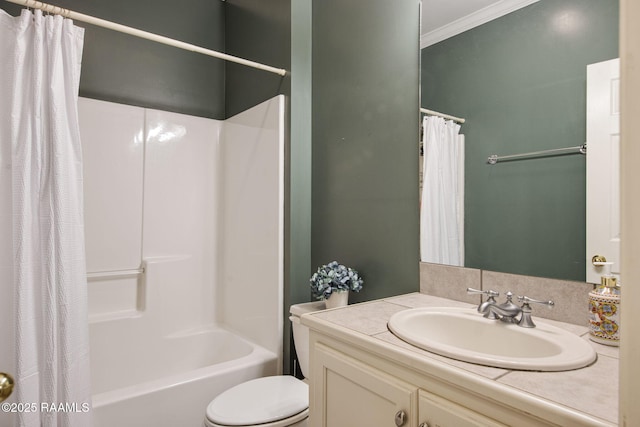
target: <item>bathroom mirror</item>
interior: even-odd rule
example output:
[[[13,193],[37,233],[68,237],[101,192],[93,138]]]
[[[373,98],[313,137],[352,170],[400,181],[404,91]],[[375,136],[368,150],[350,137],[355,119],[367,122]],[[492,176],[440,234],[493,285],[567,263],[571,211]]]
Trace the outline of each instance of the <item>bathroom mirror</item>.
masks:
[[[421,107],[467,119],[459,131],[465,135],[464,170],[464,267],[559,279],[584,281],[586,267],[585,232],[586,216],[585,209],[586,167],[585,156],[577,154],[539,157],[489,165],[486,158],[493,154],[501,156],[582,145],[586,140],[586,65],[618,57],[618,2],[593,0],[540,0],[506,15],[434,44],[421,47]],[[423,8],[429,8],[429,1],[423,1]]]

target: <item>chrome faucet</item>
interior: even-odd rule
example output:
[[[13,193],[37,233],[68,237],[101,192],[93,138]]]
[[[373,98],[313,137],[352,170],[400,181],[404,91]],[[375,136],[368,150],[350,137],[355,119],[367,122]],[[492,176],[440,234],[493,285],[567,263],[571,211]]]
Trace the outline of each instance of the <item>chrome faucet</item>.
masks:
[[[467,288],[467,294],[476,294],[487,295],[487,300],[479,305],[477,311],[486,315],[483,316],[493,320],[497,320],[499,318],[492,312],[487,312],[489,306],[494,305],[498,302],[494,298],[499,296],[499,292],[492,290],[483,291],[471,288]]]
[[[478,306],[477,311],[482,314],[486,318],[493,320],[500,320],[504,322],[517,324],[522,327],[531,328],[536,327],[531,317],[531,311],[530,303],[544,304],[549,308],[553,308],[555,302],[551,301],[541,301],[532,299],[526,296],[518,296],[518,301],[523,303],[521,308],[512,302],[513,293],[509,292],[505,293],[506,299],[505,303],[498,304],[495,299],[500,294],[496,291],[492,290],[482,291],[471,288],[467,288],[467,293],[472,294],[480,294],[487,295],[487,300],[483,302]],[[521,319],[516,319],[519,314]]]
[[[506,302],[498,304],[494,297],[500,296],[498,292],[492,290],[482,291],[471,288],[467,288],[467,293],[474,294],[483,294],[488,296],[487,300],[478,306],[477,311],[482,314],[486,318],[494,320],[501,320],[510,323],[516,323],[516,317],[523,312],[521,308],[512,302],[513,293],[509,292],[506,293]]]
[[[517,323],[516,317],[522,313],[522,309],[512,302],[513,295],[510,291],[505,294],[506,298],[506,302],[499,304],[489,304],[483,307],[481,305],[478,310],[480,312],[487,318],[494,319],[498,319],[508,323]]]

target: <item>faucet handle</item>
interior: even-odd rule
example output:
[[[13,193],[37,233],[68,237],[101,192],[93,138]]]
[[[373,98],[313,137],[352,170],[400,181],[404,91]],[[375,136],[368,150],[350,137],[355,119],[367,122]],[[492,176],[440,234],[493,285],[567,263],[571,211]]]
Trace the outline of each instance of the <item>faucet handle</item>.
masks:
[[[499,296],[499,292],[492,290],[487,290],[485,291],[472,288],[467,288],[467,294],[476,294],[487,295],[487,298],[485,302],[482,302],[482,298],[480,299],[481,303],[478,305],[477,310],[478,312],[483,314],[485,318],[493,320],[497,320],[498,316],[492,311],[488,310],[488,306],[496,304],[495,297]]]
[[[523,309],[531,303],[539,304],[548,306],[547,307],[547,308],[552,309],[555,305],[554,301],[550,300],[546,301],[540,300],[536,300],[526,296],[518,296],[518,301],[523,303]]]
[[[537,300],[530,298],[526,296],[518,296],[518,301],[523,303],[522,308],[521,306],[522,313],[521,317],[518,323],[519,326],[529,328],[534,328],[535,324],[532,319],[531,314],[531,308],[529,304],[532,303],[546,305],[550,309],[554,307],[555,303],[551,300],[547,301]]]
[[[467,294],[478,294],[487,295],[489,299],[494,298],[500,295],[499,292],[492,290],[487,290],[485,291],[472,288],[467,288],[467,291],[466,289]]]

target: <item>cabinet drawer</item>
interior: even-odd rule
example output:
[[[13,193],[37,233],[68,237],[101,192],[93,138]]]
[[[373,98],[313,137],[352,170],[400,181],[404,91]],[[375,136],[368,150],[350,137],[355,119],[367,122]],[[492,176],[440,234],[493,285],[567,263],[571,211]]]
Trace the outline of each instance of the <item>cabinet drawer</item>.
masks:
[[[419,427],[508,427],[483,415],[477,413],[455,403],[421,389],[419,392]]]

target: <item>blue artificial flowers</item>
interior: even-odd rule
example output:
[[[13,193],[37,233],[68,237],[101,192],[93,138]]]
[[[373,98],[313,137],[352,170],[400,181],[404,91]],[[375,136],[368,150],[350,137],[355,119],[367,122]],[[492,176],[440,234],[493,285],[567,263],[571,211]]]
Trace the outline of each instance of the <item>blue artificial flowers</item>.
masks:
[[[336,261],[333,261],[328,264],[319,267],[316,273],[314,273],[310,280],[310,284],[313,295],[318,299],[327,299],[335,291],[339,292],[352,290],[350,291],[358,292],[362,289],[363,281],[357,271],[340,264]]]

